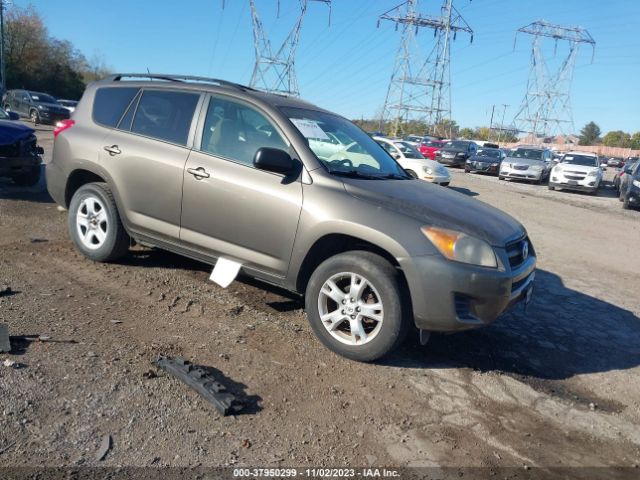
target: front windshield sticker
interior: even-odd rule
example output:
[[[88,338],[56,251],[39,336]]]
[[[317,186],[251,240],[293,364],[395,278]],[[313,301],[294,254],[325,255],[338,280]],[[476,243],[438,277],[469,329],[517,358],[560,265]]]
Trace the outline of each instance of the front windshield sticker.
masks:
[[[317,122],[311,120],[292,118],[291,120],[301,133],[307,138],[326,140],[330,140],[330,139],[323,129],[319,126]]]

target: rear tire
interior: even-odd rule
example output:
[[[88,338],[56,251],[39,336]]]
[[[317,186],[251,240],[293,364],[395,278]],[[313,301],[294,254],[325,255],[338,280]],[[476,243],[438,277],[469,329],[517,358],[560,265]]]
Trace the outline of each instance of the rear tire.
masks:
[[[33,169],[29,172],[17,175],[11,178],[16,185],[23,187],[30,187],[36,185],[40,181],[41,175],[41,168],[38,166],[37,168]]]
[[[499,174],[498,179],[502,181],[503,180],[506,178],[504,176],[500,176]]]
[[[68,221],[69,233],[76,247],[83,255],[92,260],[100,262],[109,262],[123,257],[128,251],[130,239],[121,221],[113,195],[105,183],[95,183],[84,184],[75,192],[69,206]]]
[[[630,205],[629,198],[626,194],[623,199],[623,209],[629,210],[631,208]]]
[[[405,338],[410,322],[408,318],[409,307],[404,308],[398,275],[394,267],[382,257],[367,251],[352,251],[339,254],[331,257],[318,266],[311,276],[305,294],[306,313],[313,331],[321,342],[328,348],[339,355],[358,361],[367,362],[377,360],[394,350]],[[365,315],[366,310],[371,312],[371,318]],[[375,309],[366,305],[376,305]]]
[[[553,190],[551,191],[555,190],[555,187],[551,185],[548,185],[548,190]]]

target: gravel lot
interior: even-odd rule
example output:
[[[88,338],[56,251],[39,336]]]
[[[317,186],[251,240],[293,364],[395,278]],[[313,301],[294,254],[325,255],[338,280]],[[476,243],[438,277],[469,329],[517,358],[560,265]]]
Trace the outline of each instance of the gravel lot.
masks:
[[[534,300],[526,313],[516,309],[485,329],[452,335],[434,335],[425,348],[413,337],[395,354],[379,364],[358,364],[333,355],[314,339],[298,298],[252,280],[240,279],[224,290],[207,281],[210,267],[162,251],[135,249],[121,264],[93,264],[76,253],[66,233],[66,217],[40,188],[21,190],[0,179],[0,295],[0,320],[9,326],[13,347],[11,354],[0,354],[0,466],[335,466],[542,467],[617,466],[636,468],[640,461],[640,304],[636,290],[640,282],[640,211],[624,211],[611,189],[605,188],[595,197],[453,171],[452,188],[509,212],[527,227],[540,259]],[[243,396],[250,408],[242,415],[223,417],[186,386],[155,368],[150,362],[159,354],[181,356],[219,371],[230,389]],[[40,144],[51,154],[51,128],[39,127]],[[104,436],[111,435],[112,445],[104,460],[95,459]],[[50,336],[50,341],[30,341],[18,336]],[[5,359],[15,361],[20,368],[2,366]]]

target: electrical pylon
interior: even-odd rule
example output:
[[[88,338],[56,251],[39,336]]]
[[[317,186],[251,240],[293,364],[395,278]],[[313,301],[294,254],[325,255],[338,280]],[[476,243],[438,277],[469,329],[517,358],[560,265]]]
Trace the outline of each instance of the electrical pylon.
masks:
[[[586,29],[579,27],[567,27],[555,25],[541,19],[517,30],[515,42],[519,33],[532,35],[531,67],[527,83],[527,91],[520,108],[512,121],[520,133],[529,133],[534,139],[541,139],[554,135],[575,133],[570,96],[574,70],[580,44],[589,44],[592,48],[592,62],[595,51],[595,41]],[[557,53],[558,41],[568,41],[569,50],[555,71],[551,71],[542,50],[544,36],[555,40],[554,55]]]
[[[437,17],[419,14],[419,0],[408,0],[379,16],[378,26],[383,19],[395,23],[397,29],[402,28],[402,36],[381,116],[380,127],[390,121],[391,135],[404,134],[403,127],[409,121],[414,120],[426,123],[430,132],[437,135],[451,136],[452,131],[439,131],[442,120],[451,120],[450,47],[458,32],[466,32],[473,39],[473,31],[453,5],[453,0],[445,0],[441,7],[441,15]],[[429,53],[425,59],[420,50],[417,37],[420,28],[434,29],[433,41],[427,36],[424,43],[429,45]]]
[[[303,21],[310,2],[318,2],[326,4],[331,10],[331,0],[298,0],[300,11],[298,17],[288,35],[280,47],[276,50],[272,49],[271,43],[265,32],[255,4],[255,0],[249,0],[251,9],[255,53],[256,57],[254,69],[250,82],[251,87],[268,92],[294,96],[299,96],[299,88],[295,71],[295,56],[300,37]],[[277,12],[279,17],[280,7],[280,0],[278,0]]]

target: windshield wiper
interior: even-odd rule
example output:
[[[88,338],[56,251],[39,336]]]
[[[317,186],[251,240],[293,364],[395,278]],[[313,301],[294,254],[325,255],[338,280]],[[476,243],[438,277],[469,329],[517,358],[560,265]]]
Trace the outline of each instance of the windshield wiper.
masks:
[[[390,174],[383,175],[379,178],[390,179],[407,180],[412,178],[414,178],[408,175],[404,176],[399,174],[389,173]]]
[[[329,169],[329,173],[339,176],[343,176],[351,178],[357,178],[375,180],[383,179],[384,177],[377,175],[371,175],[360,172],[356,170],[337,170]]]

